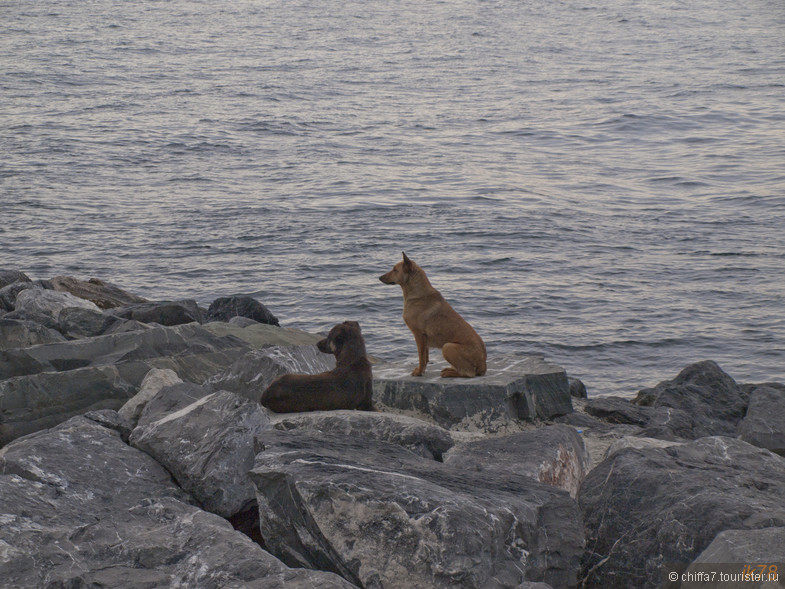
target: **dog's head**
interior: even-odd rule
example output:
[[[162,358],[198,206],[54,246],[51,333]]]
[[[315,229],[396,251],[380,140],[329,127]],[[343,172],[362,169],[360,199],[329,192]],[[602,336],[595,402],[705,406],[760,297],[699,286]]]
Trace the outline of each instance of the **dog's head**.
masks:
[[[364,344],[359,323],[355,321],[346,321],[333,327],[330,331],[326,338],[321,340],[317,343],[317,347],[321,352],[335,355],[337,359],[341,357],[343,352],[349,348],[356,349],[360,346],[363,356],[365,353]]]
[[[394,284],[403,285],[408,281],[408,277],[416,271],[417,265],[402,251],[403,259],[394,266],[392,270],[379,277],[380,281],[386,284]]]

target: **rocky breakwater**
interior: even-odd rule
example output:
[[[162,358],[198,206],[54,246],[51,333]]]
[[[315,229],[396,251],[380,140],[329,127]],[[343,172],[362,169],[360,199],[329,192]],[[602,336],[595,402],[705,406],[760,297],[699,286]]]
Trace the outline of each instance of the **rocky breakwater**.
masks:
[[[776,559],[772,545],[785,529],[781,500],[785,486],[785,468],[780,448],[781,384],[740,386],[711,362],[690,366],[675,379],[641,392],[637,400],[570,397],[570,390],[582,391],[560,368],[537,357],[490,357],[488,376],[469,380],[438,379],[438,361],[419,380],[408,376],[412,366],[375,364],[374,398],[377,412],[341,411],[275,415],[257,403],[261,391],[280,373],[330,370],[333,357],[316,351],[318,336],[280,327],[250,297],[228,297],[203,310],[193,301],[152,303],[98,281],[32,281],[19,272],[0,271],[0,432],[0,576],[7,587],[361,587],[365,588],[456,587],[538,588],[660,586],[667,566],[685,572],[730,559]]]

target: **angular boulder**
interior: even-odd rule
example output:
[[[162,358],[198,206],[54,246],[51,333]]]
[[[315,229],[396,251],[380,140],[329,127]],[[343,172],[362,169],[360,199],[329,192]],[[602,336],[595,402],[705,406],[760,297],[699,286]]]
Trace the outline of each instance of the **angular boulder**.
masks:
[[[119,409],[137,392],[144,377],[152,368],[169,368],[183,380],[200,382],[229,366],[249,349],[243,342],[234,338],[220,338],[194,325],[186,325],[170,328],[159,328],[136,332],[129,332],[0,352],[0,380],[0,419],[0,446],[22,435],[50,427],[84,411],[103,409]]]
[[[538,357],[513,355],[488,358],[486,375],[468,379],[440,377],[440,370],[447,365],[442,359],[431,364],[422,377],[410,376],[412,366],[410,362],[399,362],[374,366],[374,401],[382,405],[399,410],[412,411],[433,420],[442,427],[450,429],[478,429],[489,432],[495,432],[519,420],[550,419],[573,411],[568,378],[563,369]]]
[[[713,589],[724,586],[738,588],[772,588],[782,586],[782,567],[785,562],[785,526],[751,530],[729,530],[721,532],[685,571],[687,582],[680,584],[683,589]],[[764,576],[760,581],[746,580],[739,575],[751,574]],[[736,583],[728,581],[719,583],[719,573],[740,580]]]
[[[24,273],[19,270],[0,268],[0,288],[3,288],[11,284],[19,282],[31,282],[31,279]]]
[[[149,302],[144,298],[128,292],[115,285],[96,278],[91,278],[86,281],[67,276],[58,276],[50,280],[53,289],[62,292],[67,292],[77,297],[90,301],[101,309],[108,309],[121,306]]]
[[[414,587],[515,588],[525,581],[544,581],[555,587],[573,588],[583,544],[581,517],[574,501],[564,492],[512,474],[499,478],[468,473],[415,455],[395,444],[306,431],[288,432],[269,430],[257,437],[259,453],[250,476],[257,489],[261,532],[268,549],[291,566],[302,566],[334,571],[359,587]]]
[[[482,474],[486,477],[504,476],[508,473],[527,477],[542,483],[563,489],[573,497],[577,496],[578,490],[590,467],[590,457],[582,438],[573,427],[557,424],[526,432],[499,437],[493,437],[456,445],[444,457],[444,464]]]
[[[137,421],[137,426],[143,426],[159,420],[188,406],[210,395],[213,391],[208,387],[188,382],[182,382],[162,387],[144,406]]]
[[[455,444],[448,430],[412,417],[391,413],[340,410],[338,411],[323,411],[287,414],[276,414],[273,418],[275,428],[284,431],[308,429],[330,434],[339,434],[356,438],[387,442],[399,445],[422,457],[441,461],[445,452]]]
[[[16,299],[20,291],[31,289],[42,288],[35,283],[29,282],[15,282],[1,288],[0,289],[0,310],[9,311],[14,311]]]
[[[24,589],[32,587],[194,587],[220,589],[227,587],[268,588],[278,587],[311,588],[315,586],[347,589],[352,587],[335,574],[289,569],[242,534],[235,531],[226,520],[197,508],[173,482],[168,472],[148,455],[124,444],[118,434],[80,416],[55,428],[18,441],[0,450],[0,494],[3,498],[0,517],[0,578],[8,589]]]
[[[679,574],[724,530],[754,529],[785,526],[785,461],[770,452],[736,439],[724,437],[705,437],[688,443],[665,448],[625,449],[616,452],[590,472],[581,486],[579,500],[585,518],[587,549],[582,572],[586,587],[626,587],[653,588],[662,586],[664,565],[675,566],[674,572]]]
[[[738,436],[743,440],[756,446],[768,449],[780,455],[785,456],[785,385],[775,384],[765,384],[757,387],[750,393],[749,404],[745,417],[739,424],[737,431]]]
[[[89,366],[101,366],[126,362],[145,361],[160,358],[170,358],[173,363],[187,365],[186,359],[190,356],[207,356],[213,353],[219,366],[228,360],[234,360],[249,349],[243,342],[234,338],[218,337],[196,325],[183,325],[170,328],[161,327],[140,331],[125,332],[39,346],[22,350],[9,351],[5,358],[0,358],[0,379],[20,375],[19,364],[24,363],[37,366],[35,372],[72,370]],[[227,358],[221,358],[221,352],[231,352]]]
[[[202,323],[204,315],[195,300],[189,299],[175,301],[157,301],[142,303],[137,303],[109,309],[108,312],[121,318],[138,321],[142,323],[151,323],[166,326],[176,326],[195,322]]]
[[[271,428],[269,417],[260,405],[227,391],[221,391],[205,397],[182,409],[153,422],[136,428],[129,437],[131,445],[151,455],[173,475],[178,484],[201,504],[204,509],[226,518],[233,516],[247,509],[256,502],[255,491],[247,473],[254,465],[254,437],[266,429]]]
[[[60,314],[64,309],[73,308],[81,308],[100,313],[100,309],[95,304],[65,292],[33,288],[20,291],[16,297],[14,309],[15,313],[31,316],[38,316],[48,318],[55,322],[58,322]]]
[[[261,303],[252,297],[239,295],[235,295],[228,297],[222,297],[215,300],[208,309],[206,319],[208,321],[228,321],[235,317],[244,317],[260,323],[278,326],[280,321]]]
[[[206,383],[214,390],[228,390],[258,402],[263,391],[279,376],[289,373],[306,373],[313,374],[331,370],[336,366],[334,356],[320,352],[313,344],[304,346],[273,346],[251,350],[222,372],[210,377]]]
[[[18,348],[25,348],[35,345],[61,342],[65,341],[64,336],[57,331],[43,326],[35,322],[19,320],[0,318],[0,350],[8,350]]]
[[[178,384],[183,382],[172,369],[153,369],[147,373],[142,381],[138,392],[119,409],[118,413],[134,425],[138,422],[143,410],[152,398],[156,396],[161,389],[167,386]]]
[[[725,435],[735,435],[737,425],[744,416],[746,408],[740,386],[713,361],[706,361],[687,366],[675,379],[662,382],[653,388],[640,391],[635,401],[636,404],[673,410],[662,414],[660,418],[655,424],[649,424],[644,434],[650,437],[695,439],[706,436]]]

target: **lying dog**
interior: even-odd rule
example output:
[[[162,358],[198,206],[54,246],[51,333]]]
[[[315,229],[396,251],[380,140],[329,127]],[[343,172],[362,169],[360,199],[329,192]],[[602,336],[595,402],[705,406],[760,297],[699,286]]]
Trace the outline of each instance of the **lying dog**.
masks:
[[[372,370],[366,354],[365,344],[359,324],[354,321],[347,321],[333,327],[326,338],[316,344],[321,352],[334,354],[336,358],[336,367],[331,371],[318,374],[286,374],[278,378],[263,392],[260,400],[261,404],[276,413],[345,409],[372,410]]]
[[[429,348],[441,348],[444,358],[454,368],[445,368],[441,373],[441,377],[471,377],[484,375],[486,371],[486,349],[483,341],[473,328],[456,312],[430,283],[424,271],[403,253],[403,260],[395,265],[391,271],[379,277],[380,281],[386,284],[397,284],[401,286],[404,298],[403,319],[412,332],[417,345],[419,365],[411,374],[418,377],[425,371],[429,356]]]

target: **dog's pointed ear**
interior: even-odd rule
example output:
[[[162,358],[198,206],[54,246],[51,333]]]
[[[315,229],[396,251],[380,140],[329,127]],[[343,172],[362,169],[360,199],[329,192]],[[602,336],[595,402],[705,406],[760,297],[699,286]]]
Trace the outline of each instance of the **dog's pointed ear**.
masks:
[[[411,266],[412,262],[405,253],[406,252],[402,252],[404,265],[407,266]]]

